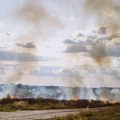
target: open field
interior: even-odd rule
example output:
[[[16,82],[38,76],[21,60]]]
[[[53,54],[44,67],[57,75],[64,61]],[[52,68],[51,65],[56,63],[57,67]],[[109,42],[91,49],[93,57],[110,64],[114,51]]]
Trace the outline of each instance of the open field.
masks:
[[[22,119],[27,120],[37,120],[41,119],[39,120],[54,118],[56,116],[63,117],[61,116],[65,116],[69,114],[74,114],[79,113],[80,110],[76,109],[67,109],[63,110],[41,110],[37,111],[39,110],[32,111],[28,110],[24,111],[8,112],[0,112],[0,120],[24,120]]]
[[[117,107],[110,107],[99,109],[100,108],[92,109],[90,109],[81,111],[80,110],[78,114],[70,114],[64,117],[57,117],[49,119],[50,120],[120,120],[120,106],[115,106]]]
[[[120,120],[120,106],[116,107],[111,107],[99,108],[83,109],[72,109],[56,110],[38,110],[32,111],[28,110],[24,111],[8,112],[0,112],[0,120],[23,120],[21,119],[28,120]]]
[[[70,100],[60,100],[48,99],[36,98],[38,99],[30,98],[19,98],[9,97],[0,100],[0,120],[23,120],[21,119],[28,120],[41,120],[45,119],[52,120],[120,120],[120,103],[114,102],[112,103],[107,101],[91,100],[76,100],[78,99]]]
[[[120,104],[120,103],[111,103],[107,101],[91,100],[92,101],[86,100],[60,100],[48,99],[36,98],[38,99],[31,98],[27,98],[29,99],[25,98],[21,99],[22,98],[7,98],[0,100],[0,111],[7,112],[9,112],[19,110],[41,110],[58,109],[71,109],[88,108],[97,108],[111,106],[119,106]]]

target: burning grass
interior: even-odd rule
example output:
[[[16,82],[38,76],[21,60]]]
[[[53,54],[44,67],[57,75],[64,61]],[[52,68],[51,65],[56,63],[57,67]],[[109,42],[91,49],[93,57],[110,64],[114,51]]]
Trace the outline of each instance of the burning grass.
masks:
[[[38,110],[59,109],[66,109],[83,108],[95,108],[99,107],[116,106],[120,106],[120,103],[115,102],[113,103],[107,101],[91,100],[92,101],[86,100],[76,100],[78,99],[70,100],[59,100],[51,99],[35,98],[37,99],[31,98],[19,98],[13,97],[9,97],[7,98],[1,99],[0,102],[0,111],[7,111],[24,110]]]

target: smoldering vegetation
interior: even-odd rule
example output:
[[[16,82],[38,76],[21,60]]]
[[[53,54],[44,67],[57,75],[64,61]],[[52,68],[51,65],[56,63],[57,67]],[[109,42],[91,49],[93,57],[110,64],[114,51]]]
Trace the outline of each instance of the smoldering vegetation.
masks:
[[[81,88],[73,87],[69,87],[51,86],[31,86],[19,84],[15,85],[16,84],[1,84],[0,87],[0,98],[6,98],[8,95],[17,98],[40,98],[49,99],[66,100],[75,100],[82,99],[95,100],[99,100],[115,102],[120,102],[120,88],[109,88],[103,87],[97,88],[93,88],[79,87]],[[73,94],[70,94],[71,93]]]
[[[92,100],[88,101],[90,100],[81,99],[83,100],[59,100],[51,99],[35,98],[16,98],[12,99],[8,97],[6,98],[4,98],[0,100],[0,111],[3,112],[12,112],[18,110],[48,110],[57,109],[55,110],[59,109],[57,110],[64,109],[76,109],[85,108],[81,110],[83,111],[87,111],[92,109],[90,108],[94,108],[95,112],[97,110],[101,111],[102,109],[109,108],[109,109],[113,107],[118,107],[119,109],[120,103],[118,102],[113,102],[113,103],[108,101]]]

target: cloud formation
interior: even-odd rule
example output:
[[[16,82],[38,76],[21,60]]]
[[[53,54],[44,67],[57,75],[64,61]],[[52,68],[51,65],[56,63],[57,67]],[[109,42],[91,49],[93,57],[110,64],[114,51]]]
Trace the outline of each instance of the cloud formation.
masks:
[[[79,44],[74,45],[68,46],[65,52],[68,53],[72,53],[83,52],[87,52],[87,50],[86,46]]]
[[[101,26],[100,28],[99,26],[98,33],[101,34],[106,34],[107,32],[107,27],[105,27]]]
[[[119,39],[119,34],[114,34],[116,35],[110,34],[107,32],[107,30],[109,28],[105,27],[101,27],[103,26],[99,27],[96,31],[94,31],[89,35],[83,37],[84,41],[80,41],[77,37],[76,39],[77,39],[76,41],[78,42],[74,42],[74,40],[66,39],[68,40],[63,41],[67,46],[66,50],[64,51],[67,53],[82,53],[82,52],[86,53],[87,56],[89,54],[91,57],[96,58],[100,59],[98,58],[111,57],[109,56],[114,57],[119,57],[120,55],[119,48],[120,50],[119,41],[115,41],[113,40],[117,38]],[[110,42],[113,41],[112,43]],[[117,42],[117,44],[115,43]]]
[[[28,49],[32,48],[35,48],[36,47],[34,43],[32,42],[27,42],[25,43],[17,43],[17,46],[24,48],[30,48]]]
[[[65,39],[63,42],[63,43],[68,44],[75,44],[77,43],[69,39]]]
[[[17,61],[22,62],[29,61],[27,62],[34,61],[44,61],[51,60],[51,57],[50,59],[46,57],[36,56],[31,53],[20,53],[9,51],[0,51],[0,61],[14,61],[19,62]]]

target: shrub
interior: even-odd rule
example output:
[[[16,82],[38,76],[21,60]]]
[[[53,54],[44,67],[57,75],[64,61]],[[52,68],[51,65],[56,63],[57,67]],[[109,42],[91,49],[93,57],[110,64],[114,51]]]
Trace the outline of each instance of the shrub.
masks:
[[[27,102],[23,101],[19,101],[14,103],[15,108],[19,108],[20,109],[24,108],[29,104]]]

